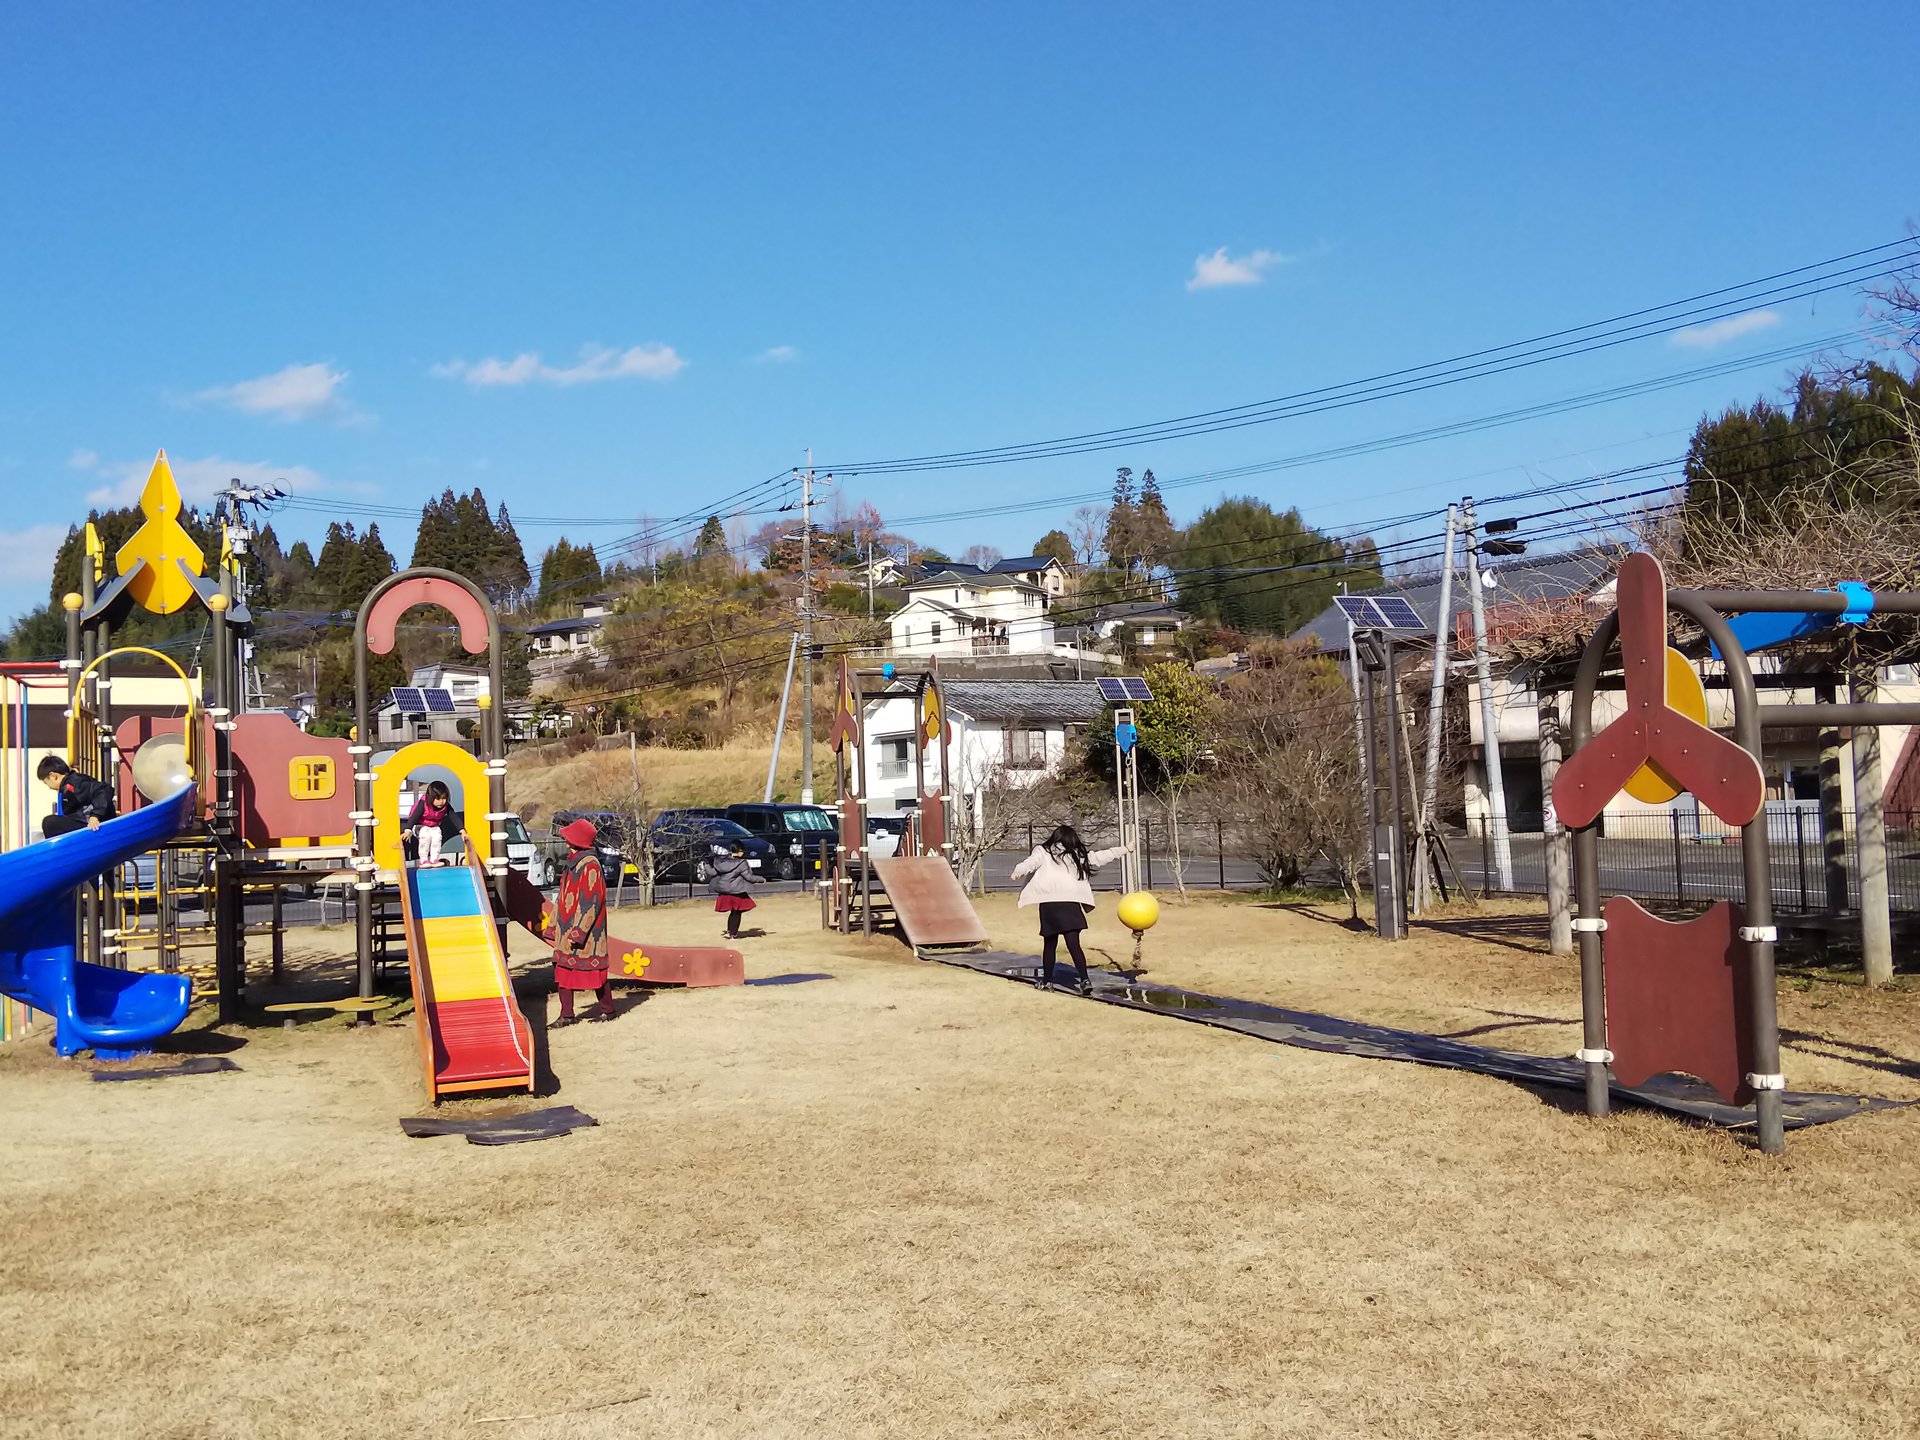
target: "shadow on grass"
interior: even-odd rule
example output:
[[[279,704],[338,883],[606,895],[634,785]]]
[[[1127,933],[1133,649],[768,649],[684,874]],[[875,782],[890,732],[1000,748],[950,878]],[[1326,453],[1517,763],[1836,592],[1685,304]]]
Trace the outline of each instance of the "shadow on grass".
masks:
[[[1520,1012],[1486,1011],[1487,1014],[1510,1017],[1499,1021],[1450,1032],[1443,1032],[1434,1037],[1441,1039],[1463,1039],[1499,1031],[1542,1026],[1560,1026],[1580,1024],[1580,1017],[1551,1017],[1531,1015]]]

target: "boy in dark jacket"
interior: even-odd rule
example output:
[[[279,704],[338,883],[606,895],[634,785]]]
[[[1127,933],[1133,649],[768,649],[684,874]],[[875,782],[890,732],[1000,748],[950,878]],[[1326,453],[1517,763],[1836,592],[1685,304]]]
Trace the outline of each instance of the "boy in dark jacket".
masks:
[[[113,788],[104,781],[75,770],[59,757],[50,755],[41,760],[37,768],[38,778],[57,794],[55,812],[44,821],[43,832],[48,838],[82,829],[96,830],[103,821],[114,818],[118,807]]]

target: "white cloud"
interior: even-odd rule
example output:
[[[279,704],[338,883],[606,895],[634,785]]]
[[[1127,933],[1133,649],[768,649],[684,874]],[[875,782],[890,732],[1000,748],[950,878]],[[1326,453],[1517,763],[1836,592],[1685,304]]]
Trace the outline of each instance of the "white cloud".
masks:
[[[781,364],[793,362],[799,358],[799,350],[791,345],[782,344],[770,347],[754,357],[756,364]]]
[[[65,524],[42,524],[28,527],[19,531],[0,530],[0,588],[37,586],[43,591],[50,578],[55,552],[66,536],[68,528]]]
[[[99,457],[97,453],[89,449],[80,448],[74,451],[67,462],[69,467],[76,470],[89,470],[95,467],[99,462]]]
[[[476,388],[518,386],[535,383],[564,386],[620,379],[670,380],[689,363],[671,346],[654,343],[619,350],[600,346],[583,346],[578,363],[563,367],[546,364],[537,352],[524,352],[510,359],[491,357],[472,363],[457,359],[432,366],[429,372],[437,378],[459,379]]]
[[[1707,349],[1716,347],[1746,335],[1770,328],[1780,323],[1781,317],[1778,312],[1763,309],[1729,317],[1697,326],[1691,326],[1675,331],[1670,338],[1671,344],[1685,348]]]
[[[330,488],[327,481],[310,467],[273,465],[265,462],[236,461],[217,456],[195,459],[169,455],[169,466],[187,504],[205,505],[234,478],[249,486],[276,484],[289,491],[316,491]],[[100,506],[121,506],[136,503],[152,468],[152,457],[132,461],[103,462],[94,468],[111,482],[88,493],[88,503]]]
[[[223,405],[247,413],[289,422],[322,417],[350,421],[366,418],[346,402],[340,391],[349,374],[322,363],[290,365],[272,374],[198,392],[192,397],[195,402]]]
[[[1257,249],[1243,256],[1232,256],[1223,245],[1210,255],[1196,257],[1194,272],[1186,283],[1186,288],[1191,291],[1228,286],[1256,285],[1262,283],[1265,272],[1288,261],[1289,257],[1273,250]]]

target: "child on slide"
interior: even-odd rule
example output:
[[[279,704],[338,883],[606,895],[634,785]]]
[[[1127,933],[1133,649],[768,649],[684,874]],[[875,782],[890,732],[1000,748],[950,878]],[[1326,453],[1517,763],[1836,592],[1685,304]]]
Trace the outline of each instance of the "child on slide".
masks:
[[[1127,847],[1116,847],[1090,853],[1083,839],[1070,824],[1058,827],[1012,871],[1012,879],[1029,878],[1018,900],[1019,907],[1038,906],[1043,952],[1038,988],[1050,990],[1057,943],[1063,935],[1078,976],[1078,994],[1090,997],[1092,989],[1080,937],[1096,904],[1088,879],[1099,866],[1125,856]]]
[[[729,939],[738,939],[741,915],[757,907],[749,892],[757,880],[746,858],[743,845],[736,840],[728,846],[725,854],[714,856],[708,883],[716,896],[715,911],[726,915],[725,937]]]
[[[442,781],[429,782],[416,799],[407,821],[408,830],[415,841],[418,865],[422,868],[434,867],[443,864],[440,853],[446,827],[453,814],[449,789]]]

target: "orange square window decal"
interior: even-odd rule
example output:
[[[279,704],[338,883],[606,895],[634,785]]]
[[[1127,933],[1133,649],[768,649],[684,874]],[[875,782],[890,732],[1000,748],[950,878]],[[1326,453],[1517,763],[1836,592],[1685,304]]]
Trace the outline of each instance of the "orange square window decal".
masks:
[[[332,798],[336,790],[336,775],[334,758],[326,756],[302,756],[289,761],[289,793],[294,800],[323,800]]]

